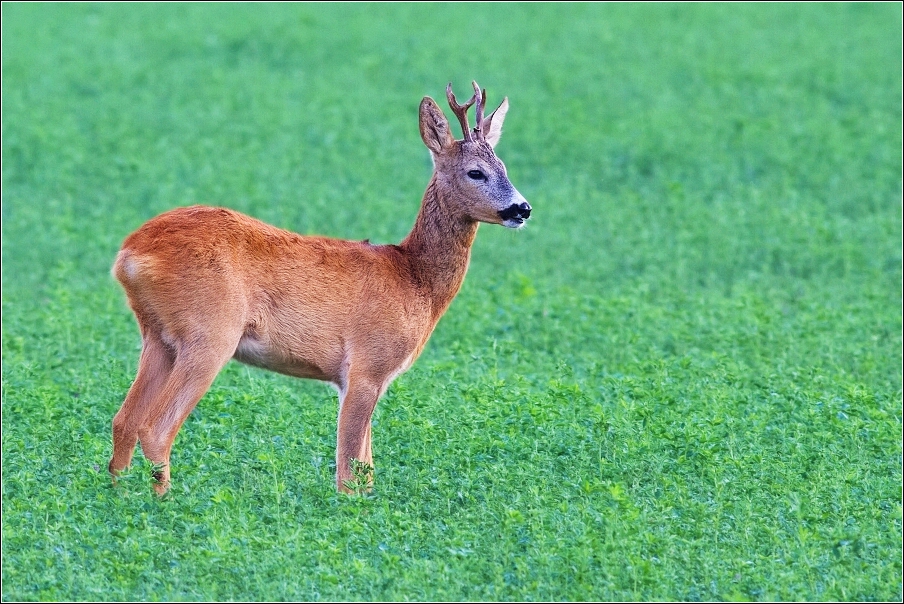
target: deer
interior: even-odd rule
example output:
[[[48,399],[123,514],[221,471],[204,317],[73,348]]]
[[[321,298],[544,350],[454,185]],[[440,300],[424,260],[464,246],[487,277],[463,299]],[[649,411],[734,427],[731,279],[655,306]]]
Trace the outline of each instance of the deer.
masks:
[[[108,466],[113,482],[130,465],[137,443],[152,466],[153,490],[163,496],[171,487],[170,457],[174,441],[183,424],[229,359],[291,376],[330,382],[339,392],[336,451],[336,487],[347,494],[354,489],[355,464],[363,464],[367,491],[373,487],[373,465],[371,419],[378,401],[395,378],[412,366],[463,283],[479,222],[520,229],[531,215],[531,206],[509,181],[505,165],[494,153],[508,108],[508,97],[485,118],[486,92],[473,81],[474,95],[465,104],[458,104],[450,82],[446,89],[447,100],[462,129],[463,139],[455,140],[443,111],[429,95],[422,99],[419,109],[419,132],[432,157],[433,171],[411,231],[397,246],[292,233],[227,208],[198,205],[173,209],[151,219],[125,238],[112,268],[138,324],[142,344],[136,376],[112,422],[113,453]],[[475,106],[476,127],[469,128],[468,109]]]

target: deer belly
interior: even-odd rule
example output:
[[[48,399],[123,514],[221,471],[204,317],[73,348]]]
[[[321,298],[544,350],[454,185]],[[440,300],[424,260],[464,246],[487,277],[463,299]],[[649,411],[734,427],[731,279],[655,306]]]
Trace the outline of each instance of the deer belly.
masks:
[[[254,337],[245,335],[240,341],[233,356],[233,358],[243,363],[296,377],[330,381],[334,381],[335,377],[320,364],[314,359],[309,359],[297,354],[288,354],[284,351],[276,350],[268,343]]]

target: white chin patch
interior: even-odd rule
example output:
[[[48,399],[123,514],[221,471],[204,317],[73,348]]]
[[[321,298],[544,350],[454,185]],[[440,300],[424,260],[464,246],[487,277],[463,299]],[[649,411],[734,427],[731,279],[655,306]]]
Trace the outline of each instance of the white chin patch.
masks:
[[[516,218],[512,219],[507,219],[502,222],[502,225],[505,227],[515,229],[519,229],[523,227],[525,223],[525,219]]]

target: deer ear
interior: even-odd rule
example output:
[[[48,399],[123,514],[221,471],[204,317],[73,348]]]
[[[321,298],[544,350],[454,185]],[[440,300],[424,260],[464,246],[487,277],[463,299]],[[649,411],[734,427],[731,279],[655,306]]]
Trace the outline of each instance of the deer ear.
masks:
[[[439,154],[450,147],[454,141],[448,122],[443,112],[432,98],[424,97],[420,105],[419,118],[420,133],[425,144],[434,154]]]
[[[483,127],[485,134],[485,140],[489,143],[491,147],[495,147],[501,136],[504,119],[509,107],[507,96],[495,111],[483,121]]]

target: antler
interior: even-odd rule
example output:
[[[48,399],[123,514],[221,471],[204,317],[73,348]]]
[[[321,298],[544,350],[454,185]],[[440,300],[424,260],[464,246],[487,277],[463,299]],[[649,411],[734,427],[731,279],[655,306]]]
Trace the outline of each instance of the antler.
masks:
[[[474,139],[468,124],[467,111],[478,99],[479,93],[474,95],[470,100],[463,105],[458,104],[452,91],[452,83],[450,82],[447,87],[447,97],[450,107],[460,122],[465,141],[472,142]],[[479,133],[479,127],[482,116],[478,116],[478,128],[476,129]],[[481,105],[478,104],[479,111],[482,111]]]
[[[472,81],[472,85],[475,91],[476,109],[475,107],[476,117],[476,125],[474,130],[477,140],[485,140],[485,134],[483,131],[483,124],[484,120],[483,113],[486,102],[486,93],[485,88],[482,92],[476,81]]]
[[[485,135],[483,127],[485,122],[483,113],[486,105],[486,90],[480,88],[476,81],[472,81],[472,85],[474,89],[475,93],[468,102],[463,105],[458,104],[452,91],[452,86],[451,81],[447,87],[447,97],[451,108],[457,117],[461,125],[465,141],[471,142],[476,141],[485,141]],[[476,124],[473,131],[469,128],[467,113],[468,109],[476,103]]]

